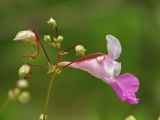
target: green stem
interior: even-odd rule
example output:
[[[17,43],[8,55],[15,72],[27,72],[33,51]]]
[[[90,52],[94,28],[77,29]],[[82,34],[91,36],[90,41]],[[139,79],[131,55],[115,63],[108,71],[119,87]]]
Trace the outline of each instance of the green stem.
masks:
[[[49,103],[49,99],[50,99],[53,86],[53,84],[55,77],[55,73],[51,78],[49,82],[49,84],[47,94],[44,105],[44,107],[42,115],[44,116],[42,120],[46,120],[47,112]]]
[[[7,98],[0,109],[0,115],[9,103],[10,102],[9,98]]]

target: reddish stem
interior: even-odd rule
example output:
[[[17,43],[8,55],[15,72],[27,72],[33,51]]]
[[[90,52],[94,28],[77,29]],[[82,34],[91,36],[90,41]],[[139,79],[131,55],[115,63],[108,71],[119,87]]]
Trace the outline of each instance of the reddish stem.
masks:
[[[64,66],[62,67],[65,68],[72,64],[76,62],[79,62],[87,59],[91,59],[92,56],[92,58],[104,55],[104,53],[98,52],[96,53],[89,54],[79,58],[79,59],[71,62]]]
[[[37,33],[34,29],[31,30],[35,33],[37,40],[36,38],[37,42],[37,44],[39,43],[38,42],[39,42],[43,50],[48,61],[48,64],[51,65],[51,61],[42,43],[40,39],[39,38],[39,37]],[[39,46],[39,45],[36,45],[38,46]],[[39,50],[39,47],[38,48]],[[38,51],[38,50],[37,49],[37,51]]]

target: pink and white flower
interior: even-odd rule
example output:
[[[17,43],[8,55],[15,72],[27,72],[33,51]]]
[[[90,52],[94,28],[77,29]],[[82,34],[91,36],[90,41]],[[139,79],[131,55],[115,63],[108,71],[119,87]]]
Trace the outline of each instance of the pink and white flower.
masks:
[[[130,73],[125,73],[121,75],[120,76],[121,67],[121,63],[117,62],[116,59],[118,59],[120,55],[122,50],[121,45],[118,39],[115,37],[111,35],[107,35],[106,37],[107,43],[108,55],[106,54],[101,54],[100,56],[93,58],[91,58],[74,62],[67,62],[69,61],[61,62],[59,64],[60,66],[64,66],[69,65],[67,66],[83,70],[100,79],[111,86],[118,96],[122,101],[125,101],[131,104],[137,104],[138,102],[138,100],[135,94],[138,90],[139,86],[139,82],[138,78]]]

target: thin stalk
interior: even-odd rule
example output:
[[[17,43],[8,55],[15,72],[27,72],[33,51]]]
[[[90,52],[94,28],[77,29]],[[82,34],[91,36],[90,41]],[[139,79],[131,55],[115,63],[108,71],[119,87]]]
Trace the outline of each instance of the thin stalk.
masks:
[[[78,44],[76,44],[71,47],[64,50],[64,52],[68,52],[74,49]]]
[[[35,34],[42,48],[47,59],[49,65],[51,65],[51,61],[43,45],[40,39],[39,38],[39,37],[36,31],[34,30],[32,30]]]
[[[60,49],[61,48],[57,48],[57,52],[56,50],[57,54],[57,57],[56,64],[58,64],[59,60],[60,62],[61,56],[59,55]],[[60,36],[59,35],[58,26],[56,26],[55,29],[56,37]]]
[[[9,103],[10,101],[8,97],[3,104],[0,109],[0,115]]]
[[[58,37],[59,33],[58,31],[58,27],[56,25],[55,29],[56,37]]]
[[[55,73],[51,78],[49,82],[48,91],[47,89],[47,94],[44,105],[43,111],[42,115],[43,113],[43,117],[44,116],[42,120],[46,120],[47,113],[49,102],[50,99],[53,86],[53,84],[55,77]]]
[[[73,61],[62,67],[62,69],[63,69],[76,62],[82,61],[87,59],[91,59],[95,57],[97,57],[105,54],[98,52],[96,53],[94,53],[86,55],[81,57],[77,60]]]
[[[48,67],[46,66],[36,64],[28,63],[27,62],[28,65],[38,67],[48,69]]]

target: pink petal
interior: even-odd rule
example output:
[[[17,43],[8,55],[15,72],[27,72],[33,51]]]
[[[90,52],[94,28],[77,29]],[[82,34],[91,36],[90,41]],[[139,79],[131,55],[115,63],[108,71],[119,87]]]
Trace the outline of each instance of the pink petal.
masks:
[[[115,37],[111,35],[107,35],[106,38],[107,42],[107,46],[108,54],[110,58],[115,60],[115,59],[119,58],[120,55],[122,50],[121,45],[118,39]]]
[[[115,77],[115,80],[111,81],[110,85],[111,85],[113,89],[122,101],[125,101],[131,104],[136,104],[138,103],[138,99],[137,99],[135,94],[138,90],[139,86],[139,80],[133,75],[129,73],[125,73],[127,74],[120,75]]]
[[[116,75],[120,72],[121,66],[120,68],[120,63],[119,63],[115,61],[114,61],[107,56],[108,55],[102,55],[104,56],[100,56],[96,58],[93,58],[77,62],[72,63],[72,64],[68,66],[71,67],[83,70],[98,78],[103,80],[104,82],[108,83],[111,77],[112,79],[116,73]],[[70,63],[71,62],[63,62],[59,63],[60,66],[64,66]]]

